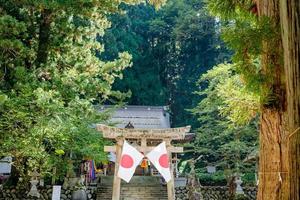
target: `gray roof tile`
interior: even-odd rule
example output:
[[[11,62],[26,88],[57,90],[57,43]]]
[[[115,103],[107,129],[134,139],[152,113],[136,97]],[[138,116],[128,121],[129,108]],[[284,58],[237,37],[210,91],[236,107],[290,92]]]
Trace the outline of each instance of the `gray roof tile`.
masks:
[[[116,123],[116,127],[120,128],[124,128],[129,122],[135,127],[133,128],[153,129],[157,129],[170,128],[170,118],[168,110],[168,107],[162,106],[127,106],[120,108],[116,109],[112,116],[112,118],[110,122]],[[109,107],[112,107],[110,106],[102,106],[99,110],[104,110]]]

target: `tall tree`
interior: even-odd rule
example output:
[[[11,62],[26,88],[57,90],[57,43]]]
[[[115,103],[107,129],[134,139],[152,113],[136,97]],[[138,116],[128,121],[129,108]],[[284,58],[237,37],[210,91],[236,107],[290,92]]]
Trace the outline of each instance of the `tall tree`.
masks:
[[[258,1],[257,4],[260,17],[268,16],[272,19],[274,24],[281,32],[277,39],[277,56],[272,58],[265,54],[268,66],[275,61],[278,65],[275,70],[277,83],[275,88],[278,92],[280,107],[277,111],[275,118],[270,118],[275,115],[266,111],[267,117],[271,119],[274,125],[270,132],[270,123],[266,124],[264,129],[262,129],[262,134],[271,134],[274,138],[274,143],[270,145],[270,138],[261,141],[272,148],[268,151],[273,153],[275,147],[277,154],[273,158],[263,156],[269,153],[265,151],[261,152],[262,157],[260,162],[268,163],[265,168],[273,174],[269,175],[263,174],[262,180],[266,180],[265,186],[263,185],[260,186],[259,198],[262,199],[268,195],[275,199],[300,199],[300,175],[299,170],[300,156],[299,152],[300,136],[299,128],[300,122],[300,113],[299,108],[300,100],[300,85],[299,72],[300,68],[299,51],[300,48],[299,43],[300,38],[299,21],[300,13],[299,15],[300,1]],[[275,166],[270,166],[271,159],[277,161],[277,169],[271,168]],[[271,52],[275,49],[269,49],[266,45],[265,50]],[[276,179],[275,174],[278,173],[279,179]],[[264,171],[264,165],[260,168]],[[267,188],[267,195],[264,189]],[[273,116],[268,116],[270,114]]]
[[[230,19],[234,18],[236,23],[232,24],[237,27],[241,22],[249,24],[252,29],[258,28],[257,40],[252,43],[234,43],[234,39],[229,40],[232,46],[236,51],[236,57],[239,57],[244,66],[240,67],[245,79],[249,83],[255,79],[259,80],[260,86],[258,90],[261,96],[260,161],[259,188],[258,199],[299,199],[299,168],[299,151],[296,146],[299,145],[299,96],[294,96],[299,93],[299,55],[294,52],[299,52],[299,20],[299,1],[292,2],[267,0],[249,1],[240,2],[228,0],[229,1],[216,1],[209,3],[212,9],[218,16],[222,16]],[[251,65],[254,55],[260,58],[260,67],[258,71],[253,64]],[[239,31],[239,37],[244,38],[247,42],[247,34],[256,34],[250,31],[248,33]],[[256,70],[251,73],[257,75],[253,76],[249,75],[250,70]],[[293,24],[287,22],[289,16]],[[249,12],[253,13],[253,17],[249,16]],[[257,47],[252,46],[258,41]],[[292,44],[290,40],[298,41]],[[294,4],[296,8],[291,8]],[[293,157],[295,161],[291,161]]]
[[[157,62],[160,57],[153,54],[150,41],[151,35],[149,24],[155,15],[155,11],[153,7],[145,5],[133,6],[127,6],[123,5],[124,9],[126,9],[126,14],[117,15],[119,14],[111,15],[112,26],[100,40],[104,42],[105,46],[105,50],[104,54],[100,55],[102,59],[109,60],[115,58],[118,54],[119,51],[128,51],[133,57],[133,67],[124,71],[124,76],[113,85],[115,89],[123,91],[131,91],[131,96],[128,103],[135,105],[164,105],[167,101],[166,89],[162,81],[160,73],[161,69]]]
[[[215,165],[220,171],[222,170],[223,179],[225,179],[224,174],[226,174],[228,182],[234,177],[236,173],[248,173],[254,175],[255,167],[255,162],[243,162],[247,157],[257,151],[258,145],[258,134],[257,117],[253,118],[253,116],[257,116],[259,106],[259,96],[247,90],[240,75],[236,73],[233,64],[219,64],[201,76],[199,81],[200,89],[196,92],[203,97],[197,106],[192,110],[200,122],[200,126],[197,130],[196,138],[193,145],[195,149],[195,156],[198,154],[204,156],[197,165],[197,171],[203,171],[207,165]],[[199,178],[206,177],[205,173]],[[254,179],[251,180],[253,185]],[[204,181],[202,184],[206,184]]]
[[[187,109],[195,107],[200,97],[192,93],[197,89],[196,82],[199,76],[212,66],[219,60],[224,61],[224,57],[219,55],[225,52],[219,39],[218,30],[218,25],[214,18],[209,16],[203,6],[202,1],[188,0],[183,1],[179,0],[171,0],[157,12],[147,6],[133,7],[126,7],[127,12],[125,16],[112,16],[113,22],[112,29],[107,30],[107,35],[102,39],[106,46],[106,58],[114,57],[117,50],[125,50],[133,55],[133,67],[124,71],[124,79],[116,82],[115,87],[122,91],[131,90],[132,96],[129,100],[129,104],[148,105],[169,105],[172,116],[172,126],[179,126],[188,124],[196,126],[197,122]]]
[[[289,198],[291,199],[300,200],[300,152],[299,148],[300,144],[300,79],[300,0],[281,0],[280,4],[281,35],[283,46],[284,53],[283,54],[284,64],[284,68],[286,79],[286,85],[287,91],[286,95],[287,113],[288,118],[287,119],[288,144],[289,154],[288,158],[289,166],[288,170],[289,174],[289,190],[286,192],[289,193]]]
[[[102,1],[87,1],[83,0],[75,1],[35,1],[27,0],[21,1],[7,0],[0,0],[0,48],[1,52],[0,59],[0,122],[0,156],[12,156],[14,160],[13,164],[20,176],[24,177],[23,182],[28,178],[28,172],[34,168],[38,168],[43,174],[50,173],[52,168],[56,166],[64,175],[66,164],[63,163],[71,158],[80,159],[84,156],[88,156],[96,160],[102,160],[106,158],[102,149],[104,142],[95,129],[91,125],[106,120],[106,115],[98,112],[94,107],[94,103],[102,102],[108,99],[122,99],[124,95],[112,89],[112,85],[116,78],[121,76],[122,70],[131,65],[131,56],[125,52],[119,53],[116,59],[105,62],[96,57],[96,53],[103,53],[103,46],[95,40],[98,35],[104,35],[104,30],[111,25],[105,15],[122,11],[119,7],[120,3],[137,3],[141,1],[118,1],[114,0]],[[154,5],[159,5],[157,1],[153,1]]]
[[[262,73],[268,77],[268,80],[263,82],[262,87],[264,88],[268,88],[268,93],[262,95],[269,99],[269,101],[261,105],[261,114],[260,147],[259,186],[258,199],[288,199],[288,194],[283,191],[288,191],[288,176],[287,143],[285,129],[286,111],[286,93],[284,73],[282,58],[282,44],[280,36],[280,29],[279,25],[280,21],[279,10],[279,3],[274,1],[257,1],[258,12],[258,16],[261,20],[264,16],[269,19],[270,27],[275,33],[268,39],[263,39],[262,44],[261,63]]]

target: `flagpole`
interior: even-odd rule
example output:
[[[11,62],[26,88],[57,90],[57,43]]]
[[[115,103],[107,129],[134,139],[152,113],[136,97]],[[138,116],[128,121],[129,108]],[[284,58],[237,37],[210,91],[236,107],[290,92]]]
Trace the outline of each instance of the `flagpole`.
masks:
[[[116,158],[114,174],[113,189],[112,200],[119,200],[120,198],[120,194],[121,180],[118,176],[118,173],[120,162],[122,152],[122,148],[124,140],[123,138],[116,138]]]
[[[167,184],[168,200],[175,200],[175,195],[174,178],[172,164],[172,152],[169,151],[169,147],[171,146],[171,140],[164,140],[166,143],[166,145],[168,153],[170,169],[171,175],[171,179]]]

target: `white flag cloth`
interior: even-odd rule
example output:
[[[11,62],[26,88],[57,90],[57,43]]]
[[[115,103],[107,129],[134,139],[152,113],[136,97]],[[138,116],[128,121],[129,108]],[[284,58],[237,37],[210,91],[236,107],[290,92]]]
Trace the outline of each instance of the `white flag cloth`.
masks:
[[[122,152],[119,165],[118,176],[119,177],[128,183],[131,179],[134,173],[136,168],[144,157],[144,155],[142,154],[132,146],[126,141],[124,141]]]
[[[170,167],[169,158],[166,147],[165,142],[163,142],[157,146],[150,152],[145,156],[153,163],[153,164],[163,177],[167,183],[168,182],[171,180],[171,176]]]

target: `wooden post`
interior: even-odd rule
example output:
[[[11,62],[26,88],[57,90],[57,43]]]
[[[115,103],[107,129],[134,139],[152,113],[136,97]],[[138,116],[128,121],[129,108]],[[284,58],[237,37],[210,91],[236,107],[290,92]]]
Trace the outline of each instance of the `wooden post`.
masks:
[[[145,155],[149,152],[146,152],[147,146],[147,142],[146,138],[141,138],[141,149],[145,149],[142,151],[144,154]]]
[[[141,148],[145,150],[142,151],[144,155],[145,157],[147,153],[148,153],[147,148],[147,142],[146,138],[141,138]],[[143,174],[145,177],[147,173],[148,174],[148,162],[145,164],[147,165],[144,169],[143,167]]]
[[[120,198],[120,194],[121,180],[118,176],[118,172],[121,156],[122,152],[122,148],[124,140],[123,138],[117,138],[116,141],[116,157],[115,170],[114,174],[113,189],[112,200],[119,200]]]
[[[56,179],[56,167],[53,167],[52,178],[51,183],[53,184],[51,185],[55,185]]]
[[[169,160],[170,164],[171,178],[171,179],[167,184],[168,200],[175,200],[175,192],[174,179],[172,163],[172,154],[169,150],[169,148],[171,145],[171,140],[167,139],[169,140],[165,140],[168,153]]]

